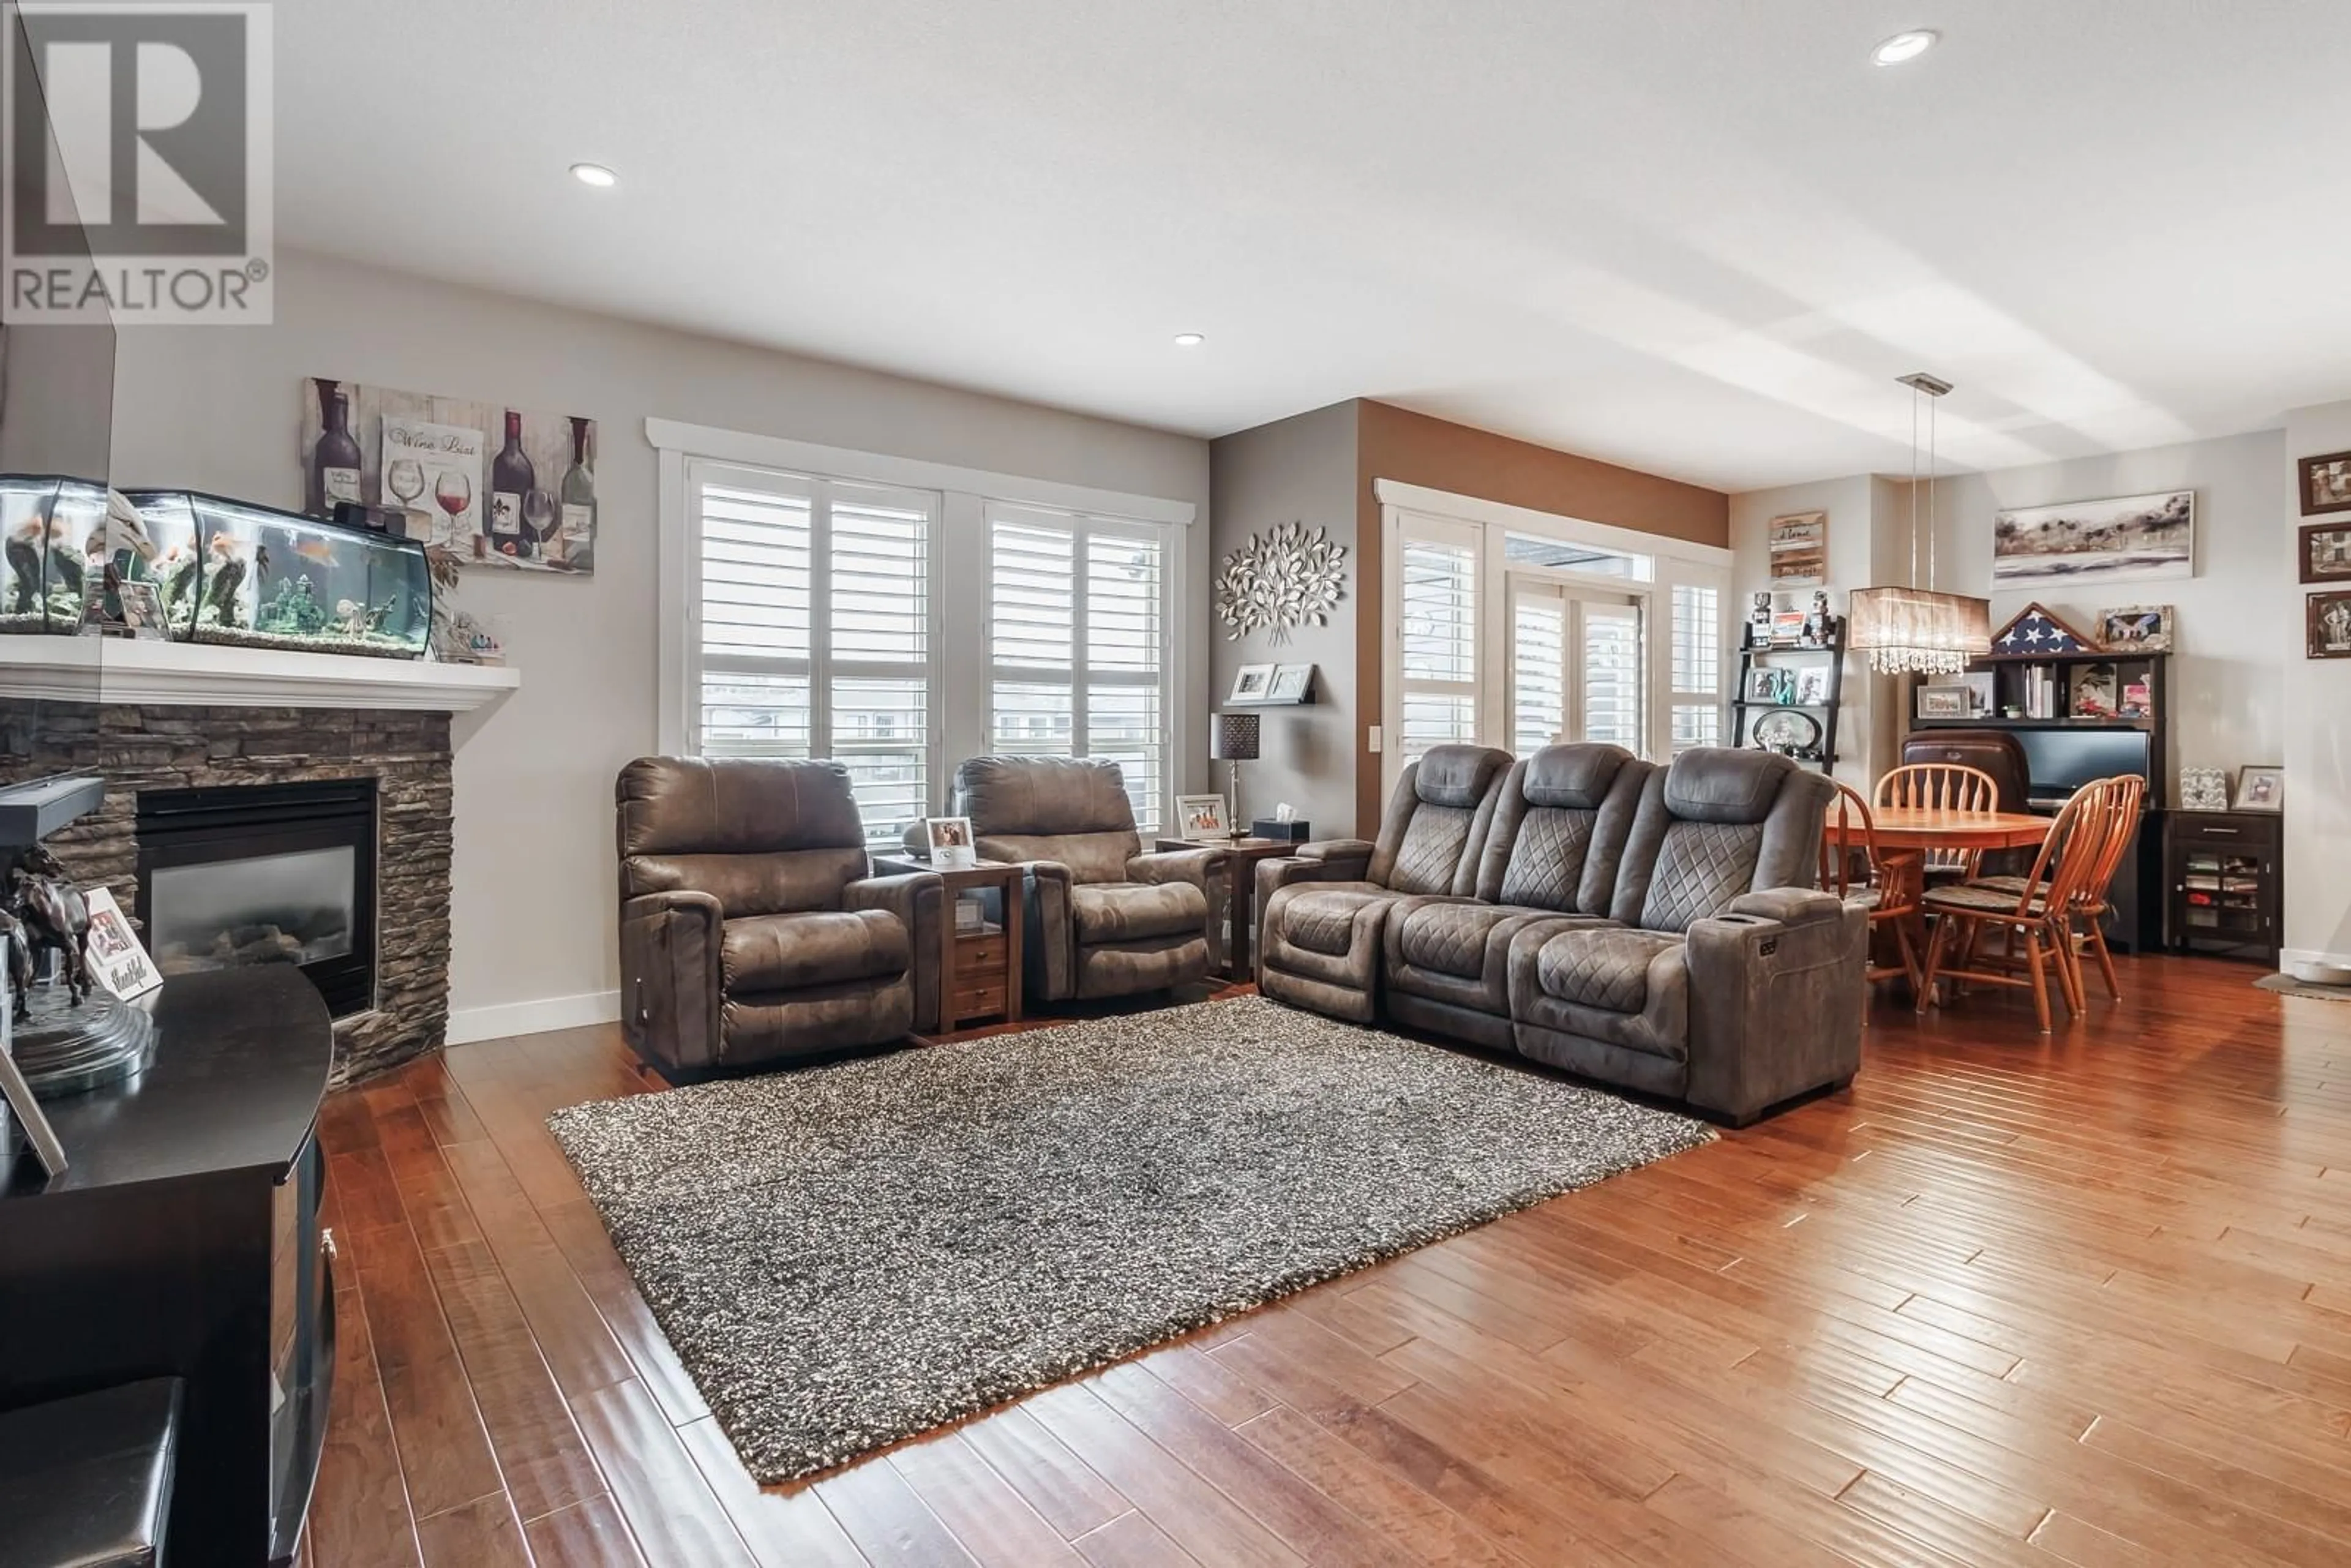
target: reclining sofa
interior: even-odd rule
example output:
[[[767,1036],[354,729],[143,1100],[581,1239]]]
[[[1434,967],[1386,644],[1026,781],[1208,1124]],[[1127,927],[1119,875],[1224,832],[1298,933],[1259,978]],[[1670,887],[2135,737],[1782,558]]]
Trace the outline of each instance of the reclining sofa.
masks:
[[[1813,889],[1832,782],[1782,758],[1754,750],[1694,748],[1661,768],[1609,745],[1560,745],[1519,761],[1489,747],[1437,747],[1404,770],[1376,840],[1313,843],[1258,867],[1259,986],[1265,997],[1360,1023],[1381,1018],[1489,1049],[1510,1051],[1603,1082],[1678,1100],[1736,1125],[1807,1091],[1848,1082],[1858,1067],[1867,939],[1867,906]]]

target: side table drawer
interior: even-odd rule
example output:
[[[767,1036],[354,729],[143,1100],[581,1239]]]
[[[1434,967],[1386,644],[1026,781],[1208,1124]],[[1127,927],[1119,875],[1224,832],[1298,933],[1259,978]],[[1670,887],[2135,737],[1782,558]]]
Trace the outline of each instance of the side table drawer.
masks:
[[[1000,977],[989,982],[967,984],[958,982],[949,994],[949,1009],[956,1020],[1007,1013],[1007,988]]]
[[[991,979],[1000,983],[1008,957],[1008,944],[1001,933],[990,936],[956,937],[954,947],[954,976],[958,983]]]

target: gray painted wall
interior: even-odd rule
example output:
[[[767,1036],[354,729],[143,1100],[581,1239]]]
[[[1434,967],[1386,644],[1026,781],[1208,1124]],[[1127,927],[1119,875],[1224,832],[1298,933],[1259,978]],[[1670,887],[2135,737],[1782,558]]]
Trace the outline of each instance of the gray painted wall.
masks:
[[[1232,642],[1217,622],[1208,675],[1210,706],[1220,706],[1238,668],[1245,664],[1311,662],[1317,665],[1317,701],[1311,706],[1262,709],[1261,759],[1241,768],[1241,825],[1286,800],[1309,820],[1315,838],[1349,837],[1355,828],[1355,736],[1369,718],[1359,716],[1356,674],[1358,614],[1365,613],[1356,522],[1358,428],[1356,405],[1351,401],[1218,439],[1212,444],[1211,535],[1215,556],[1210,580],[1227,555],[1252,534],[1291,520],[1328,528],[1332,537],[1348,547],[1346,591],[1327,626],[1298,628],[1284,646],[1262,632]],[[1222,789],[1224,769],[1218,766],[1212,785]]]

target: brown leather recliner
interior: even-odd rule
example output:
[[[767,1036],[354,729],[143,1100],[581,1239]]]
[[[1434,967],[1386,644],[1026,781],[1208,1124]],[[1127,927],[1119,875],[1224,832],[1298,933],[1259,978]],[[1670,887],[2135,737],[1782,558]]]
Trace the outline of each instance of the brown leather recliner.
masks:
[[[968,816],[981,858],[1028,864],[1023,940],[1025,995],[1042,1001],[1103,998],[1156,990],[1205,978],[1210,967],[1209,922],[1212,892],[1223,882],[1225,856],[1216,849],[1144,854],[1119,765],[1102,760],[1023,757],[984,757],[967,759],[956,771],[949,814]]]
[[[840,762],[643,758],[623,768],[616,785],[623,1031],[631,1045],[652,1061],[688,1074],[769,1063],[894,1040],[937,1025],[944,885],[934,873],[873,878],[848,771]]]

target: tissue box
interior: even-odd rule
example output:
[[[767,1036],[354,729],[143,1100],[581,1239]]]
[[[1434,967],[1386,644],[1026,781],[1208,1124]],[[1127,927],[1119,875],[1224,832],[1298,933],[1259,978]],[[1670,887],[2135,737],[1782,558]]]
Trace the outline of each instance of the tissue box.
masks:
[[[1285,822],[1270,819],[1255,819],[1250,829],[1254,837],[1285,842],[1301,843],[1311,841],[1310,824],[1301,819]]]

